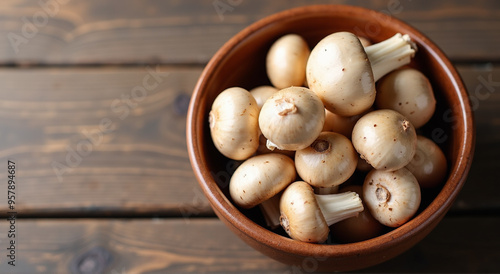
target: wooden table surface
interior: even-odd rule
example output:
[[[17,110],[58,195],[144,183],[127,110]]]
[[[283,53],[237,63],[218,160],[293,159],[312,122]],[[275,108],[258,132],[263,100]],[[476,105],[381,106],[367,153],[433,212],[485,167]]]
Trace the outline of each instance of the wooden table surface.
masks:
[[[197,184],[188,159],[185,136],[186,113],[191,92],[204,66],[221,45],[244,27],[270,14],[297,6],[329,3],[359,5],[388,13],[409,23],[430,37],[451,59],[463,78],[473,103],[477,134],[474,160],[467,182],[449,213],[427,238],[399,257],[361,272],[500,272],[500,176],[494,173],[500,170],[500,2],[494,0],[474,1],[417,1],[413,0],[349,1],[292,1],[208,0],[204,1],[66,0],[3,0],[0,9],[0,188],[0,273],[150,273],[181,272],[296,273],[297,269],[277,262],[255,251],[230,232],[215,216]],[[15,203],[9,210],[8,197],[8,160],[16,162]],[[151,88],[147,96],[142,96],[139,89],[148,83]],[[14,251],[15,266],[9,265],[9,255]],[[15,221],[8,220],[11,211],[18,213]],[[10,233],[15,233],[15,246],[11,247]]]

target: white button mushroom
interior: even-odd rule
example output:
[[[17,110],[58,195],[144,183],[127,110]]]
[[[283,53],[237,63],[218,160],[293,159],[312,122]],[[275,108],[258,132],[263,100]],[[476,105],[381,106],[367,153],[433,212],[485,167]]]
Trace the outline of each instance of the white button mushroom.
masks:
[[[356,123],[358,119],[368,112],[372,111],[374,109],[370,108],[364,113],[352,116],[342,116],[334,113],[326,109],[325,117],[325,121],[323,131],[330,131],[339,133],[347,137],[347,138],[351,138],[353,128]]]
[[[361,241],[373,238],[381,234],[384,228],[385,227],[372,216],[369,210],[364,210],[356,216],[351,218],[349,218],[332,225],[331,231],[335,239],[343,243],[349,243]],[[350,185],[341,188],[340,192],[352,191],[357,193],[364,202],[362,186],[358,185]],[[363,205],[366,206],[366,205],[363,201]]]
[[[387,73],[403,65],[408,64],[415,53],[416,46],[412,43],[408,35],[397,34],[388,40],[364,48],[356,35],[348,32],[336,32],[322,39],[313,49],[308,60],[306,70],[307,81],[310,89],[318,94],[327,109],[342,116],[351,116],[362,113],[373,105],[375,98],[375,82]]]
[[[297,172],[302,179],[314,187],[323,188],[327,188],[337,186],[343,183],[353,174],[356,169],[358,159],[358,155],[348,138],[338,133],[332,132],[322,132],[314,142],[308,147],[296,151],[295,156],[295,164]]]
[[[431,118],[435,110],[436,102],[431,84],[425,75],[416,69],[410,68],[406,68],[393,71],[381,79],[377,84],[376,106],[381,109],[393,109],[404,115],[413,124],[415,128],[419,128],[428,122]]]
[[[287,150],[274,149],[272,150],[267,146],[268,144],[267,139],[263,136],[265,135],[260,134],[259,141],[259,146],[256,152],[257,155],[271,153],[279,153],[288,156],[293,159],[294,159],[295,151]]]
[[[366,206],[370,211],[374,218],[384,225],[391,227],[396,227],[400,226],[409,220],[418,210],[421,200],[421,194],[419,185],[414,175],[407,168],[403,168],[393,171],[373,170],[369,172],[365,179],[363,186],[363,196]]]
[[[268,148],[272,149],[277,148],[283,150],[298,150],[309,146],[320,134],[324,124],[325,111],[322,103],[316,94],[304,87],[290,87],[278,91],[271,96],[264,104],[261,109],[258,120],[260,129],[262,133],[268,140]]]
[[[231,177],[229,187],[229,193],[234,203],[243,208],[251,208],[259,204],[275,195],[282,190],[288,185],[296,179],[296,173],[294,163],[292,159],[284,155],[276,153],[270,153],[251,157],[242,163],[235,171]]]
[[[306,41],[300,36],[296,34],[287,34],[275,41],[271,47],[266,57],[266,68],[268,76],[272,84],[279,89],[286,88],[292,86],[302,86],[306,78],[305,73],[307,61],[310,53],[310,50]]]
[[[360,155],[365,160],[376,169],[391,170],[395,170],[406,166],[412,159],[416,151],[417,137],[415,129],[411,123],[402,115],[394,110],[385,109],[370,112],[359,119],[354,127],[352,135],[352,142],[354,147]]]
[[[280,213],[279,204],[281,196],[281,192],[264,201],[258,205],[261,211],[264,218],[266,224],[269,228],[274,229],[280,226]]]
[[[254,88],[249,91],[255,99],[259,108],[260,109],[266,100],[278,90],[277,88],[271,86],[263,85],[264,86],[259,86],[255,88]]]
[[[245,89],[238,87],[232,87],[221,92],[214,101],[209,116],[209,124],[212,140],[218,150],[225,156],[234,160],[243,160],[253,155],[256,151],[259,145],[259,130],[258,123],[259,109],[255,100],[251,94]]]
[[[329,226],[342,220],[355,216],[364,209],[359,195],[354,192],[347,192],[338,194],[322,195],[318,195],[314,194],[313,189],[310,185],[302,181],[296,181],[287,187],[283,193],[280,202],[280,208],[281,214],[280,221],[282,226],[289,236],[294,239],[305,242],[320,243],[324,242],[328,238],[329,230]]]
[[[446,175],[447,169],[447,163],[445,155],[438,145],[431,140],[423,136],[419,135],[417,137],[417,149],[412,161],[405,167],[416,177],[419,184],[422,188],[428,188],[435,187],[442,183]]]
[[[363,172],[367,172],[373,169],[373,167],[364,159],[358,154],[358,163],[356,169],[359,171]]]

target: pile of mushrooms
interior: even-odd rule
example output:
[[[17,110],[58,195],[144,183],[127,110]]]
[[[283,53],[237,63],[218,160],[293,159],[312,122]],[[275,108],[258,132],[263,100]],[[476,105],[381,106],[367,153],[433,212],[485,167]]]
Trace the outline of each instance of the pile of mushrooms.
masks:
[[[242,210],[259,207],[267,226],[274,231],[282,230],[295,240],[314,243],[324,243],[330,236],[338,242],[355,242],[375,237],[391,228],[403,225],[418,212],[421,202],[421,190],[438,187],[446,178],[447,164],[443,151],[431,140],[418,132],[433,117],[436,103],[431,83],[424,74],[411,66],[417,48],[408,35],[396,34],[387,40],[374,44],[366,38],[347,32],[337,32],[325,37],[311,49],[304,38],[296,34],[288,34],[278,38],[269,49],[266,58],[266,70],[270,85],[254,87],[250,90],[239,87],[231,87],[221,92],[214,101],[209,114],[209,126],[213,143],[223,156],[241,162],[230,178],[229,194],[233,203]]]

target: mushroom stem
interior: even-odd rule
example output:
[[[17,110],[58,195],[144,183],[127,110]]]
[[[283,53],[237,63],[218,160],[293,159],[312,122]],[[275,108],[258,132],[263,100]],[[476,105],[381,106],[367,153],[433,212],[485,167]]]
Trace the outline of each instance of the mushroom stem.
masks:
[[[214,129],[215,127],[216,122],[216,118],[215,115],[216,115],[213,110],[209,112],[209,123],[210,129]]]
[[[397,33],[396,35],[386,40],[370,46],[366,47],[365,51],[370,61],[375,81],[378,80],[388,73],[406,64],[410,63],[411,59],[415,54],[417,47],[415,43],[411,41],[410,37],[406,34],[404,35]]]
[[[266,146],[269,150],[274,151],[277,147],[279,150],[278,146],[271,141],[269,140],[266,141]]]
[[[361,213],[364,209],[362,202],[359,196],[356,192],[349,191],[342,193],[327,195],[315,195],[317,202],[326,221],[328,226],[348,218],[357,216],[360,211]]]
[[[293,114],[297,112],[297,106],[294,104],[292,99],[288,98],[282,98],[275,101],[277,108],[279,112],[278,114],[281,116],[285,116],[291,114]]]
[[[279,204],[281,196],[281,194],[277,194],[269,199],[264,201],[260,204],[259,203],[259,207],[264,217],[266,224],[272,229],[274,229],[280,226],[280,213]]]
[[[331,146],[330,142],[329,142],[326,140],[317,140],[312,143],[311,146],[316,152],[321,153],[327,151]]]
[[[410,127],[410,122],[408,120],[404,120],[402,124],[403,129],[405,132],[410,129],[411,125]]]

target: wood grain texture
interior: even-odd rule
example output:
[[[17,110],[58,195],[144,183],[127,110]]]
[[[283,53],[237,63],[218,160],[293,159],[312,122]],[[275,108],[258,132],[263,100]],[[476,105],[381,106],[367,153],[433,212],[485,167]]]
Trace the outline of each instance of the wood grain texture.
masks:
[[[497,114],[500,101],[500,50],[500,2],[493,0],[476,1],[456,0],[432,1],[390,0],[231,1],[225,0],[177,1],[136,0],[82,1],[56,0],[4,0],[0,7],[0,178],[6,178],[6,159],[15,160],[17,168],[16,210],[21,218],[16,220],[16,268],[7,265],[9,221],[0,221],[0,273],[201,273],[306,273],[314,269],[314,261],[298,262],[296,266],[286,266],[258,253],[240,240],[215,218],[193,175],[187,155],[185,136],[185,117],[190,95],[203,67],[224,42],[246,26],[268,15],[290,8],[312,4],[347,4],[361,6],[388,13],[409,23],[427,35],[456,63],[471,96],[477,128],[475,156],[468,179],[450,212],[430,235],[403,255],[380,265],[359,272],[364,273],[421,273],[425,272],[500,273],[499,254],[500,207],[498,178],[500,146],[500,119]],[[0,179],[0,217],[7,213],[6,180]],[[140,216],[173,218],[136,219]],[[443,123],[453,122],[443,116]],[[112,219],[117,216],[133,218]]]
[[[454,212],[469,211],[473,211],[477,214],[496,212],[498,213],[500,209],[500,201],[494,197],[498,187],[498,176],[495,171],[500,170],[500,163],[497,156],[500,152],[500,116],[497,115],[500,102],[500,69],[490,63],[480,65],[464,66],[459,66],[459,71],[467,88],[474,113],[474,118],[476,125],[476,143],[474,157],[468,179],[463,188],[458,196],[453,208]]]
[[[12,158],[17,164],[17,209],[25,214],[50,212],[59,213],[82,211],[89,215],[131,210],[137,213],[145,212],[157,214],[181,214],[188,209],[201,214],[208,212],[209,207],[195,181],[187,154],[185,136],[185,118],[190,94],[200,73],[199,69],[171,69],[163,67],[145,67],[141,68],[59,69],[34,69],[30,70],[4,69],[0,71],[0,81],[2,85],[0,92],[0,159],[4,162]],[[2,194],[0,207],[5,208],[7,199]],[[1,176],[6,176],[6,169],[2,169]],[[6,190],[6,180],[0,183]],[[152,75],[158,78],[156,83]]]
[[[480,5],[470,1],[454,0],[428,2],[404,0],[378,1],[346,1],[342,0],[293,1],[238,1],[216,0],[190,1],[119,0],[105,1],[92,0],[86,1],[47,0],[40,2],[49,4],[41,5],[39,1],[17,0],[3,1],[0,14],[0,63],[23,64],[117,64],[132,63],[205,64],[221,45],[239,31],[250,24],[268,15],[290,8],[313,4],[345,4],[356,5],[388,13],[409,23],[424,33],[438,44],[452,59],[465,61],[478,60],[500,60],[500,54],[496,47],[500,42],[498,34],[500,30],[500,4],[494,0],[481,1]]]
[[[99,268],[104,273],[120,274],[129,273],[277,273],[307,273],[314,269],[314,261],[299,262],[294,266],[283,265],[257,252],[236,237],[218,219],[179,219],[93,220],[89,219],[73,220],[61,219],[57,220],[17,220],[16,267],[7,266],[5,255],[0,258],[0,273],[97,273]],[[500,271],[499,255],[500,236],[497,232],[500,227],[500,220],[496,218],[446,218],[428,237],[407,252],[387,262],[361,271],[365,273],[383,272],[400,273],[444,272],[457,273],[483,273]],[[7,222],[0,223],[0,247],[5,253]]]
[[[18,196],[17,207],[19,214],[34,216],[38,214],[53,216],[63,214],[67,216],[125,215],[196,216],[213,214],[194,177],[187,154],[185,135],[185,115],[189,96],[201,71],[193,68],[149,67],[162,73],[157,88],[148,91],[144,97],[131,97],[137,86],[143,86],[143,81],[149,74],[146,66],[137,68],[73,68],[41,69],[0,69],[0,81],[3,87],[0,92],[0,160],[3,164],[9,158],[18,162]],[[459,70],[467,86],[475,106],[475,118],[477,125],[476,152],[470,175],[453,208],[454,212],[476,211],[481,213],[498,210],[500,206],[496,193],[500,191],[495,171],[500,169],[500,162],[495,160],[500,151],[500,120],[493,116],[500,102],[500,69],[490,64],[478,66],[460,66]],[[0,214],[4,214],[7,204],[5,195],[0,195]],[[100,131],[101,122],[110,120],[109,131]],[[6,189],[6,181],[1,180],[0,189]],[[0,177],[6,176],[6,169],[0,169]],[[154,78],[149,77],[147,83],[151,84]],[[442,122],[451,122],[444,117]]]

